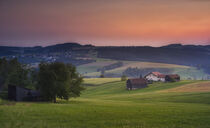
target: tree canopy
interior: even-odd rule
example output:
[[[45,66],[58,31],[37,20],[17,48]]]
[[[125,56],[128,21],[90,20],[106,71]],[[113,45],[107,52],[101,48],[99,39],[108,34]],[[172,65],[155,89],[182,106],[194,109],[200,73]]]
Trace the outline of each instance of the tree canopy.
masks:
[[[28,86],[30,82],[29,77],[28,75],[29,71],[25,66],[18,62],[19,61],[15,58],[10,60],[5,59],[7,58],[3,58],[1,59],[0,60],[0,87],[6,87],[6,85],[11,84],[24,87]]]
[[[58,62],[48,63],[40,63],[39,68],[40,69],[34,70],[33,70],[18,62],[16,58],[8,60],[9,59],[4,58],[0,59],[0,90],[1,90],[3,86],[5,90],[7,89],[7,85],[11,84],[14,85],[28,88],[40,90],[43,100],[52,101],[56,102],[56,98],[59,98],[67,100],[71,97],[76,97],[80,96],[81,90],[85,89],[81,86],[83,79],[78,73],[77,74],[76,67],[70,64],[66,64]]]
[[[39,65],[38,80],[38,87],[45,100],[50,100],[56,102],[56,97],[67,100],[71,97],[76,97],[80,96],[80,93],[82,89],[83,91],[83,87],[80,86],[83,80],[81,76],[76,72],[76,67],[70,64],[66,64],[58,62],[53,62],[55,63],[42,63]]]

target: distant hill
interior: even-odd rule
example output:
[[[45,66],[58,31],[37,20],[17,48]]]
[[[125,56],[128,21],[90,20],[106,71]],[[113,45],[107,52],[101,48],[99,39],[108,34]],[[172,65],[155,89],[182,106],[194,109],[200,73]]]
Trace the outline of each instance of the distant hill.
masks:
[[[45,47],[40,46],[30,47],[16,47],[4,46],[0,46],[0,56],[5,56],[10,55],[21,54],[28,53],[26,54],[33,53],[47,53],[52,52],[50,53],[56,52],[60,52],[71,51],[75,48],[81,48],[90,47],[94,47],[90,45],[81,45],[77,43],[65,43],[63,44],[58,44]]]
[[[63,43],[65,44],[50,45],[52,46],[43,47],[39,46],[35,47],[14,47],[0,46],[0,56],[10,56],[14,55],[33,54],[43,54],[54,53],[73,52],[73,54],[77,54],[77,57],[87,57],[88,54],[95,52],[97,58],[102,58],[118,60],[140,61],[155,62],[186,65],[191,66],[201,65],[205,65],[210,64],[210,45],[203,46],[201,45],[189,45],[173,44],[165,46],[160,47],[138,46],[106,46],[102,47],[89,45],[82,45],[78,43]]]
[[[210,64],[210,45],[204,46],[191,45],[171,44],[173,45],[169,45],[161,47],[150,47],[146,46],[142,47],[143,46],[129,47],[98,47],[97,49],[98,53],[98,57],[103,58],[115,59],[120,60],[142,61],[156,62],[167,63],[175,64],[188,65],[193,66],[191,65],[204,64]]]

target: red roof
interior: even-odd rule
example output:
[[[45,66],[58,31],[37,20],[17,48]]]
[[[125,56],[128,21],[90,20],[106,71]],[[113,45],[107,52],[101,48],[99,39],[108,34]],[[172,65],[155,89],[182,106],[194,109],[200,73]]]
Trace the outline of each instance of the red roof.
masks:
[[[158,77],[159,78],[165,78],[166,75],[162,74],[159,72],[152,72],[148,74],[148,75],[151,74],[152,74]],[[147,76],[147,75],[146,75],[146,76]]]
[[[157,76],[162,74],[159,72],[150,72],[155,75]]]

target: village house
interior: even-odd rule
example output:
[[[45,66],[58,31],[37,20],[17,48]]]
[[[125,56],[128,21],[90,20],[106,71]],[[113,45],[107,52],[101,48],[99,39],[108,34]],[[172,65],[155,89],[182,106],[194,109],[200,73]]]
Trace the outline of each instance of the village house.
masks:
[[[153,81],[157,82],[158,81],[165,82],[165,76],[167,75],[162,74],[159,72],[152,72],[148,74],[144,77],[147,81]]]
[[[165,80],[167,82],[175,82],[180,81],[180,76],[177,74],[169,74],[171,75],[166,75]]]
[[[147,87],[147,83],[146,79],[142,78],[137,78],[133,79],[128,79],[127,82],[127,89],[129,90],[133,90]]]
[[[8,99],[14,101],[37,101],[41,99],[40,92],[38,91],[25,88],[13,85],[8,85]]]

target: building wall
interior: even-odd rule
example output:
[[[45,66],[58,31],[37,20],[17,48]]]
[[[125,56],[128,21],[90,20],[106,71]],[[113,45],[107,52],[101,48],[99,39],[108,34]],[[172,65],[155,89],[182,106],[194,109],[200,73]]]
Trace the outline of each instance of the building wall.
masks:
[[[147,87],[147,84],[141,84],[137,85],[132,85],[132,90],[143,88]]]
[[[26,89],[18,87],[16,87],[16,101],[23,101],[26,96],[27,98],[27,95],[29,91]]]
[[[14,101],[16,101],[16,86],[14,86],[8,85],[8,99]]]
[[[160,81],[165,82],[165,78],[160,78]]]
[[[165,78],[159,78],[153,74],[150,74],[146,76],[146,79],[150,81],[160,81],[165,82]]]
[[[134,84],[130,82],[132,81],[128,80],[127,79],[126,86],[128,90],[133,90],[147,87],[147,83],[145,82],[146,83],[142,83]]]

